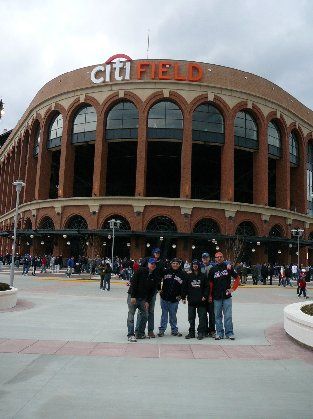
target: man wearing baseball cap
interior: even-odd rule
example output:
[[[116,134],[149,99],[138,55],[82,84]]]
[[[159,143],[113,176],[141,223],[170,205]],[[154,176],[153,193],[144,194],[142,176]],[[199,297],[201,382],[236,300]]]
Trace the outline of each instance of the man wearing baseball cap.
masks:
[[[211,302],[207,301],[206,304],[206,308],[208,315],[208,319],[206,314],[206,328],[205,335],[208,336],[215,337],[215,322],[214,309],[214,305],[213,301]],[[209,273],[213,265],[210,261],[210,257],[209,253],[205,252],[202,255],[202,257],[201,272],[208,278]]]
[[[127,301],[128,307],[128,315],[127,322],[128,334],[127,334],[129,342],[136,342],[136,339],[134,331],[134,317],[137,308],[140,315],[137,337],[139,339],[145,339],[145,329],[148,316],[148,309],[154,295],[156,294],[160,281],[159,277],[156,270],[156,262],[155,258],[148,258],[148,267],[141,267],[135,272],[130,284],[130,287],[128,291],[128,297]]]
[[[161,318],[158,336],[163,337],[167,327],[168,321],[170,322],[171,330],[171,335],[180,337],[183,335],[178,331],[177,322],[177,315],[178,305],[182,295],[183,289],[183,283],[185,279],[185,272],[181,268],[181,261],[177,258],[173,258],[170,263],[170,269],[164,274],[163,279],[162,288],[160,292],[162,313]]]
[[[156,273],[159,279],[159,283],[157,289],[154,294],[149,305],[148,312],[148,318],[147,322],[148,330],[148,338],[155,338],[154,329],[154,313],[157,291],[161,286],[161,279],[164,273],[165,269],[165,265],[164,261],[160,257],[160,248],[152,248],[152,255],[151,257],[155,259],[156,269],[155,267]],[[136,334],[138,334],[139,323],[141,314],[140,315],[140,311],[137,316],[136,329]],[[149,258],[145,258],[140,265],[144,267],[147,266]]]

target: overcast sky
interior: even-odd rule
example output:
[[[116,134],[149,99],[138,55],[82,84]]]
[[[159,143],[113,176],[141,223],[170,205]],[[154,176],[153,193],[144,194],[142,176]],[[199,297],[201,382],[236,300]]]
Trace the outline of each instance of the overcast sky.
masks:
[[[13,128],[39,89],[47,82],[58,75],[82,67],[102,63],[110,56],[116,53],[125,53],[133,59],[147,58],[147,31],[150,30],[150,47],[149,58],[163,58],[201,61],[233,67],[259,75],[279,85],[313,110],[313,2],[309,0],[172,0],[168,1],[140,0],[26,0],[0,0],[0,34],[1,38],[0,73],[0,97],[5,103],[6,114],[0,121],[0,131]]]

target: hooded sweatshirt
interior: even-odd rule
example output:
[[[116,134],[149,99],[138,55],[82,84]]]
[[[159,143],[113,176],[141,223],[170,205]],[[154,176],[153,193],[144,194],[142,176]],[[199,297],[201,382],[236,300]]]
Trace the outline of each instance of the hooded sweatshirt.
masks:
[[[194,270],[191,273],[187,274],[186,279],[184,283],[183,290],[182,299],[185,300],[187,295],[188,303],[191,306],[195,306],[206,305],[207,300],[209,295],[209,283],[207,278],[205,274],[200,271],[199,270],[197,274]],[[202,301],[203,296],[205,299],[205,301]]]
[[[166,301],[173,302],[177,302],[181,298],[183,290],[183,283],[185,279],[185,273],[180,269],[176,270],[170,269],[163,277],[162,289],[160,293],[161,298]]]

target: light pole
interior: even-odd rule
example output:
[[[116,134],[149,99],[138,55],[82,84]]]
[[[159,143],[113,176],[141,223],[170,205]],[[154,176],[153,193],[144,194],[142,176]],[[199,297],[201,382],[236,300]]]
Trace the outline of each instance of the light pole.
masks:
[[[303,235],[304,231],[303,229],[299,228],[295,229],[291,229],[291,232],[293,236],[297,237],[297,241],[298,255],[298,269],[300,266],[300,248],[300,237]]]
[[[22,180],[18,180],[12,183],[15,186],[17,195],[16,198],[16,203],[14,219],[14,229],[13,238],[12,253],[12,257],[10,271],[10,284],[11,288],[13,286],[14,278],[14,271],[15,259],[16,239],[17,225],[18,217],[19,197],[21,191],[25,184]]]
[[[113,260],[114,252],[115,234],[115,228],[119,229],[121,224],[121,220],[110,219],[109,222],[110,229],[112,229],[112,244],[111,253],[112,269],[113,271]]]

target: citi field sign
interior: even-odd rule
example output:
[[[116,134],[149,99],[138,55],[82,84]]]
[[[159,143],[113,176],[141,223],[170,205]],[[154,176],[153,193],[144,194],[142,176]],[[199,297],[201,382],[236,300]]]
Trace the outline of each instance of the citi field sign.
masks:
[[[156,62],[147,60],[134,62],[130,57],[124,54],[117,54],[112,56],[102,65],[96,66],[91,72],[90,78],[92,82],[96,84],[109,82],[130,80],[132,74],[136,74],[131,79],[144,80],[169,80],[195,82],[201,81],[203,76],[203,69],[201,65],[197,63],[187,63],[186,67],[180,63],[172,61],[164,60]],[[135,65],[135,73],[131,72],[131,67]]]

